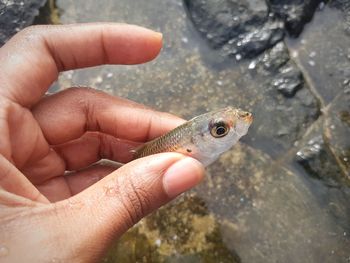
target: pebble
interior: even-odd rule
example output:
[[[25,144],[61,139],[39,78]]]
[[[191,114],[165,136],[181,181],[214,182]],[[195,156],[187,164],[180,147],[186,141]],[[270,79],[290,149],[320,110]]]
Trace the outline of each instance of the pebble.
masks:
[[[316,65],[315,61],[311,60],[309,60],[308,63],[310,66],[315,66]]]

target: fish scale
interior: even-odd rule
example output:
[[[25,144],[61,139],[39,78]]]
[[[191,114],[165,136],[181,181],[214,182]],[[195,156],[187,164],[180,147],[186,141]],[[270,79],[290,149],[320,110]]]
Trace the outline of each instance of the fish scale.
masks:
[[[190,129],[191,123],[187,122],[177,127],[168,133],[164,135],[157,138],[156,140],[146,143],[136,150],[134,157],[138,158],[153,154],[164,152],[173,152],[179,149],[183,142],[187,140],[186,137],[191,135],[191,131]]]

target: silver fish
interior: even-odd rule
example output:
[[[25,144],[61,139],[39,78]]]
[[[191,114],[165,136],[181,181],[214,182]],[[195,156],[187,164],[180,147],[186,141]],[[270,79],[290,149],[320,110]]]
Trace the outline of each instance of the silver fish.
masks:
[[[213,162],[223,153],[231,148],[240,138],[246,134],[253,120],[252,114],[243,110],[231,107],[222,109],[197,116],[165,134],[153,140],[146,143],[135,150],[134,157],[138,158],[162,152],[178,152],[196,159],[206,166]]]

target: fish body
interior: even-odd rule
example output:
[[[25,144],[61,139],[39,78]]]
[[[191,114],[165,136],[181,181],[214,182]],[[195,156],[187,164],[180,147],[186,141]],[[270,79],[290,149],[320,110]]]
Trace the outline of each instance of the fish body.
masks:
[[[253,119],[251,113],[231,107],[222,109],[200,115],[188,121],[167,133],[153,140],[146,143],[134,151],[134,157],[138,158],[158,153],[167,152],[178,152],[192,157],[196,159],[206,166],[213,162],[224,152],[230,149],[240,138],[246,134]]]

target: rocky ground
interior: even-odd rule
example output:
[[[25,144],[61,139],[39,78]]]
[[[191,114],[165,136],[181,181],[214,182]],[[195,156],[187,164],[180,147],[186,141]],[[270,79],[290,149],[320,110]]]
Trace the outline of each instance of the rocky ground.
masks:
[[[23,28],[33,23],[34,19],[39,13],[39,8],[45,4],[46,0],[27,0],[23,1],[15,0],[0,0],[0,46],[4,44],[9,37],[16,33]]]
[[[212,109],[232,105],[253,111],[255,119],[249,133],[239,144],[208,168],[206,180],[193,191],[149,216],[126,234],[110,251],[106,257],[105,262],[345,262],[350,262],[350,188],[350,4],[345,0],[324,2],[317,0],[300,1],[214,0],[133,0],[103,0],[103,4],[90,0],[57,0],[55,10],[53,0],[43,11],[50,15],[41,21],[57,21],[57,11],[61,23],[104,21],[114,21],[138,24],[160,31],[164,34],[164,48],[158,59],[148,64],[139,66],[109,66],[64,73],[50,90],[55,91],[74,85],[87,85],[146,104],[160,110],[167,111],[188,118]],[[9,30],[4,38],[16,31]]]

